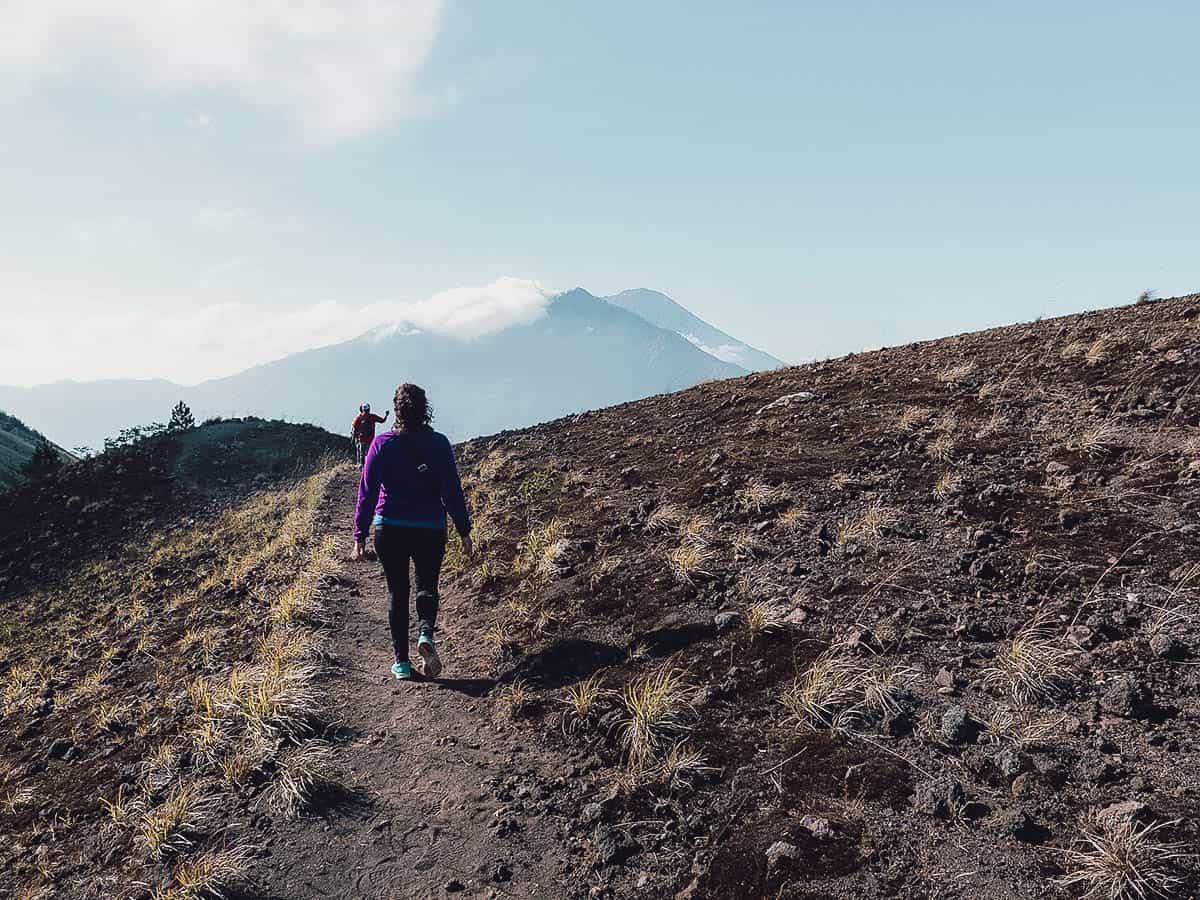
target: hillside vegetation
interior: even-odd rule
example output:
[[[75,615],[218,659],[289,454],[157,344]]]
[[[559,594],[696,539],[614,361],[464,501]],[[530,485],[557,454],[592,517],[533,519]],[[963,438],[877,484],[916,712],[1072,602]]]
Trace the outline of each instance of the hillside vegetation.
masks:
[[[476,559],[451,561],[492,611],[497,714],[591,771],[566,841],[591,863],[600,894],[705,897],[1192,896],[1200,777],[1200,524],[1200,299],[1197,295],[894,348],[708,385],[472,442],[460,452],[478,522]]]
[[[16,897],[127,897],[190,898],[216,895],[246,867],[250,857],[236,838],[249,810],[288,811],[318,789],[328,768],[326,744],[315,739],[320,723],[315,679],[322,597],[338,566],[312,524],[327,483],[338,471],[329,454],[344,450],[344,441],[312,427],[248,421],[222,423],[130,442],[0,498],[0,835],[0,894]]]
[[[45,439],[41,434],[29,428],[17,418],[0,411],[0,493],[23,481],[25,469]],[[71,459],[71,455],[57,446],[51,445],[53,449],[63,461]]]

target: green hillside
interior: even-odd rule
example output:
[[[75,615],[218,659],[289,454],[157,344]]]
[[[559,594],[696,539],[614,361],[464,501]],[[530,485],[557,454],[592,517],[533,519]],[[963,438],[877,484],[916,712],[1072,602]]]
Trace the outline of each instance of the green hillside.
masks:
[[[22,470],[44,438],[41,434],[31,429],[15,417],[0,411],[0,491],[6,490],[22,479]],[[70,454],[55,445],[56,449],[66,458],[70,458]]]

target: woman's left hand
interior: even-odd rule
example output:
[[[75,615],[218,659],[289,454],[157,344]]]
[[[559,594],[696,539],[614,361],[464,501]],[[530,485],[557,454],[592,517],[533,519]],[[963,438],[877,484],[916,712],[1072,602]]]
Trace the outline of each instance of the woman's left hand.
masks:
[[[366,550],[364,540],[355,540],[350,559],[355,561],[364,559]]]

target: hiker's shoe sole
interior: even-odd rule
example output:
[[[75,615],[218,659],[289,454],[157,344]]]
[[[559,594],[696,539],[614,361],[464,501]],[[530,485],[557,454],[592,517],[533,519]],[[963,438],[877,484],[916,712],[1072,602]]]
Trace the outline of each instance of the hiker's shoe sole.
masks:
[[[429,678],[435,678],[442,672],[442,665],[437,653],[436,648],[432,642],[419,642],[417,648],[423,664],[423,674]]]

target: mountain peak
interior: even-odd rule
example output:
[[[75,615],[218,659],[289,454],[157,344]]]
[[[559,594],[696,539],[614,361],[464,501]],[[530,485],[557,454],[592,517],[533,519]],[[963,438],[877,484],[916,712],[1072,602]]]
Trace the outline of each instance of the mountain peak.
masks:
[[[770,370],[786,366],[784,362],[735,338],[697,316],[664,293],[646,288],[634,288],[600,299],[635,314],[658,327],[675,332],[708,354],[724,362],[731,363],[752,371]]]

